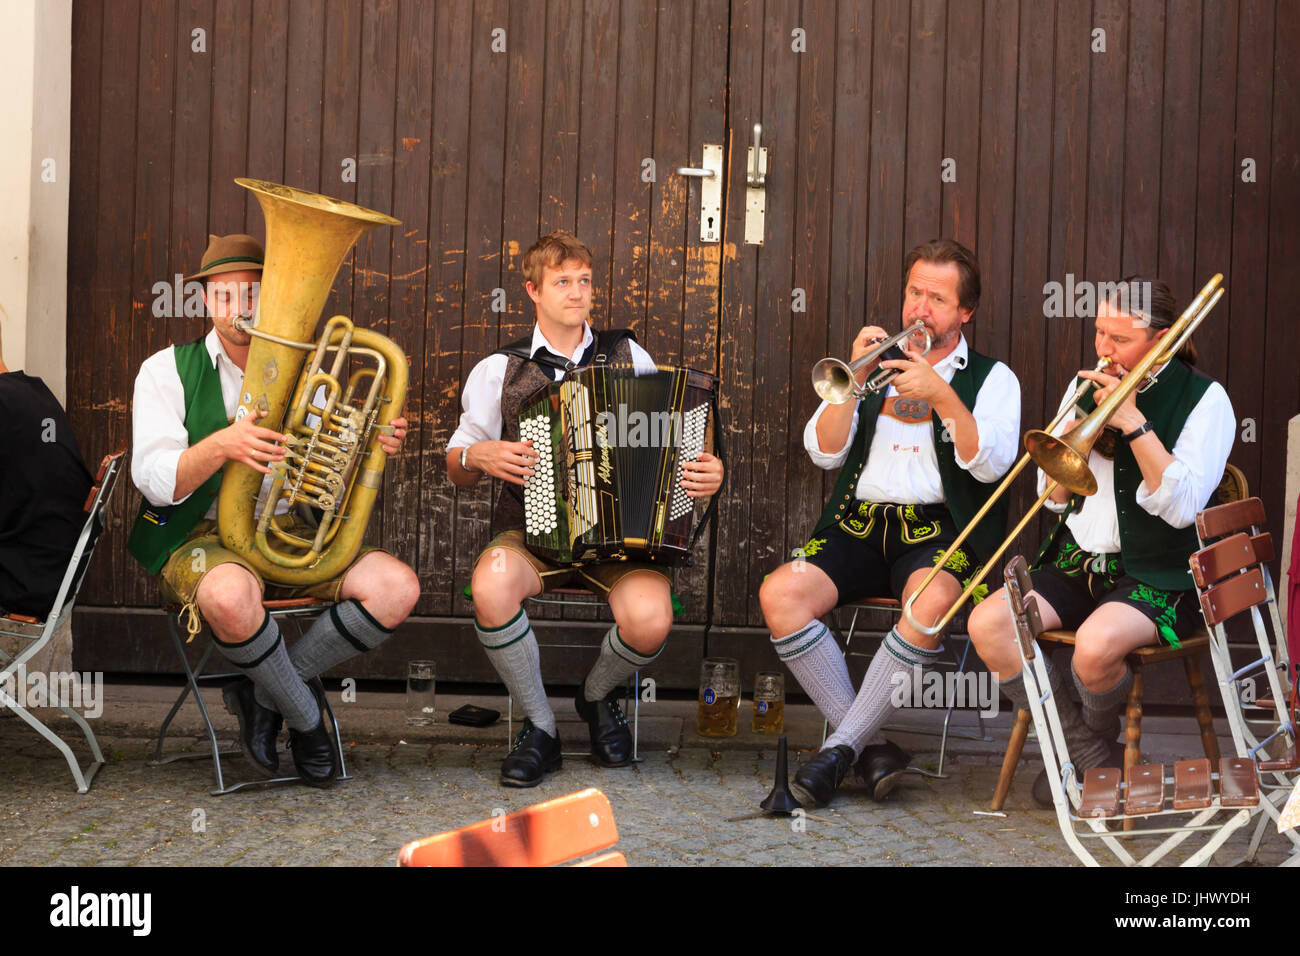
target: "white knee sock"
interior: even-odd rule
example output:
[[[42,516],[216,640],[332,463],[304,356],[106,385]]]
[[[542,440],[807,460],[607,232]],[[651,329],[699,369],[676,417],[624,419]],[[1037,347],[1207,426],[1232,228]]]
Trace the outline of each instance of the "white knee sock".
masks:
[[[879,651],[873,657],[863,684],[840,726],[825,742],[823,750],[840,745],[849,745],[856,755],[860,755],[864,747],[875,743],[879,730],[894,712],[893,691],[901,679],[911,683],[913,668],[926,665],[939,657],[939,651],[916,647],[903,639],[895,627],[886,636]]]
[[[772,642],[778,656],[794,675],[803,689],[813,700],[833,728],[839,727],[854,701],[854,691],[844,657],[828,627],[820,621],[815,620],[791,634],[780,638],[773,635]]]
[[[532,723],[552,737],[556,736],[556,723],[542,683],[539,652],[536,638],[525,612],[521,609],[518,615],[505,625],[492,629],[483,627],[475,620],[476,634],[494,667],[504,682],[511,696]]]

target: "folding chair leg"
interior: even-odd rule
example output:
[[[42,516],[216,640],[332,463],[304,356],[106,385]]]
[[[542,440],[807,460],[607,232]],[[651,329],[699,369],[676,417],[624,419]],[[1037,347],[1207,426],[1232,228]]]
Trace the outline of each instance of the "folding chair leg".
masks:
[[[0,706],[6,706],[63,754],[74,779],[79,794],[87,793],[95,775],[104,762],[103,757],[95,740],[84,720],[80,720],[91,744],[94,758],[84,773],[78,759],[67,743],[25,708],[7,694],[0,692]],[[79,718],[70,708],[59,708]]]
[[[1028,733],[1031,716],[1030,711],[1019,709],[1007,747],[992,801],[990,807],[991,811],[1001,811],[1012,784]]]

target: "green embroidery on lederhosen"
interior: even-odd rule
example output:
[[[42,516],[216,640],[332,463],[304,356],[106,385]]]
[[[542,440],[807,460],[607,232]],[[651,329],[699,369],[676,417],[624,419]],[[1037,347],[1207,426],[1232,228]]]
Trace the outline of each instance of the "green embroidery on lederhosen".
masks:
[[[1181,646],[1172,626],[1177,617],[1176,604],[1169,605],[1170,592],[1141,584],[1131,590],[1128,596],[1130,600],[1136,601],[1159,610],[1159,614],[1153,619],[1161,638],[1174,648]]]
[[[863,501],[858,503],[858,509],[839,521],[841,528],[847,533],[857,538],[866,538],[873,529],[878,513],[883,514],[887,523],[887,512],[881,512],[881,505],[869,502]]]
[[[1053,566],[1069,577],[1077,577],[1085,572],[1085,563],[1088,553],[1083,551],[1074,542],[1062,542],[1056,555],[1052,562]]]
[[[960,580],[963,592],[970,583],[979,573],[983,566],[974,565],[968,553],[962,548],[957,548],[943,565],[944,569],[950,571]],[[972,605],[977,604],[989,594],[989,587],[986,583],[982,583],[973,590],[970,598]],[[932,563],[937,564],[947,549],[936,549]]]
[[[924,522],[917,516],[915,505],[900,506],[900,537],[905,544],[915,544],[924,542],[940,533],[939,523],[934,521]]]
[[[804,558],[815,555],[820,552],[827,542],[827,538],[811,538],[803,548],[795,550],[794,558]]]

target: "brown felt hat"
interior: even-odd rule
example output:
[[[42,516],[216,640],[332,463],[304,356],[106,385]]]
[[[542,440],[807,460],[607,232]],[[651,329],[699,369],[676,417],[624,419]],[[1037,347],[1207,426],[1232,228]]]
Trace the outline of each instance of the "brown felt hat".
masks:
[[[187,281],[229,272],[249,270],[261,270],[263,266],[264,252],[262,245],[251,236],[243,234],[233,234],[225,236],[209,235],[209,243],[202,257],[200,271],[185,277]]]

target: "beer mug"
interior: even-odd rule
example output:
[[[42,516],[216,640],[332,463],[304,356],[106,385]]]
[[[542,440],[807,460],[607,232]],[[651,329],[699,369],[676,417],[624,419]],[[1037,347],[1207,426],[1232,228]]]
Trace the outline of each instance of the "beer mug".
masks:
[[[737,734],[740,697],[739,662],[730,658],[707,658],[702,662],[701,670],[697,726],[697,734],[707,737],[729,737]]]
[[[756,677],[753,702],[754,706],[751,728],[754,733],[773,735],[783,734],[784,690],[784,675],[779,672],[759,672]]]

